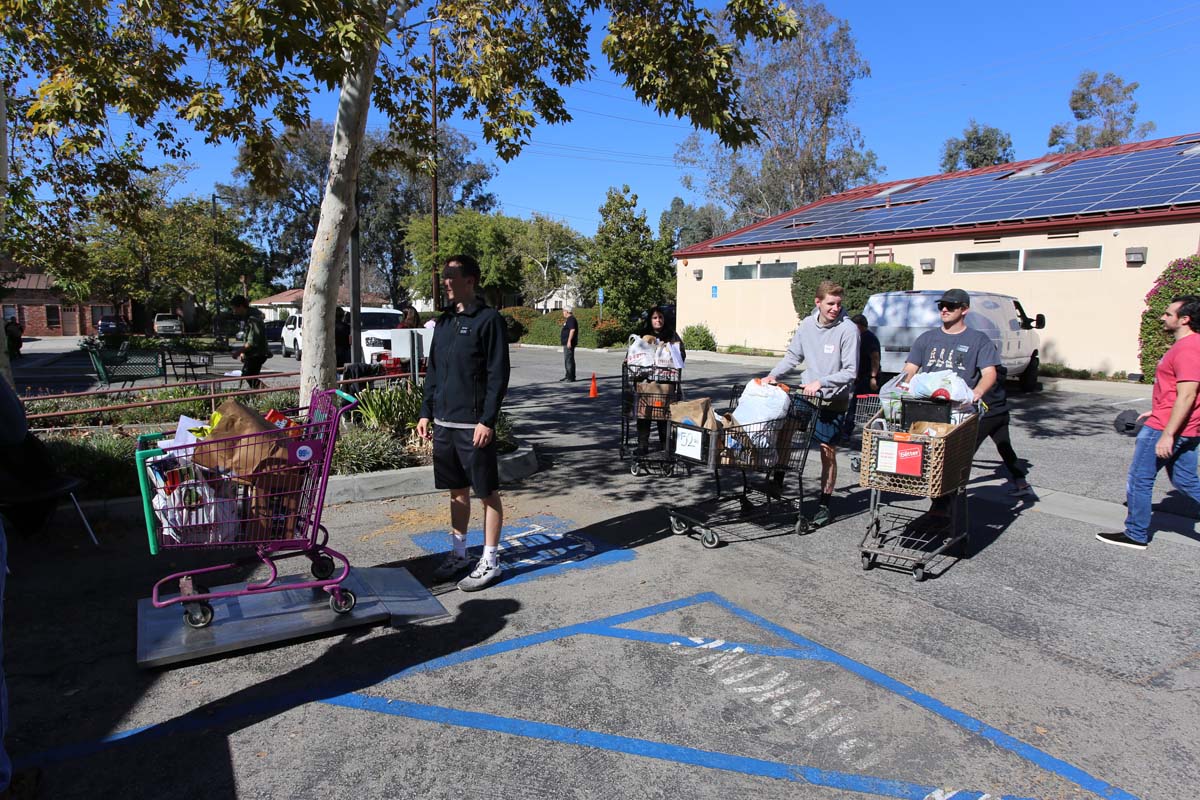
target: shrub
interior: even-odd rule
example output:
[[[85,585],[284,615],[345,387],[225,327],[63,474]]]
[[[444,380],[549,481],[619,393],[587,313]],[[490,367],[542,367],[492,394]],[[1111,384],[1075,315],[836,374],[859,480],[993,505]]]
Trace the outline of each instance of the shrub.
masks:
[[[336,474],[355,474],[408,467],[408,461],[403,443],[391,435],[388,431],[354,426],[350,426],[339,433],[334,452],[332,466]]]
[[[801,318],[808,316],[812,311],[817,286],[824,280],[831,280],[841,285],[845,290],[843,307],[848,315],[861,312],[870,296],[882,292],[911,290],[913,286],[913,272],[911,267],[891,262],[866,265],[826,265],[797,270],[792,281],[792,296],[795,309]]]
[[[63,473],[84,479],[86,483],[79,496],[90,498],[106,498],[136,496],[140,491],[135,458],[136,438],[118,431],[110,432],[105,431],[81,434],[57,434],[48,436],[43,439],[55,463]]]
[[[522,306],[516,306],[498,309],[504,320],[509,342],[518,342],[524,336],[535,319],[542,315],[535,309]]]
[[[707,326],[700,324],[687,326],[681,334],[686,350],[694,350],[715,351],[717,346],[715,338]]]
[[[362,424],[366,427],[385,431],[395,436],[405,437],[416,425],[423,399],[423,390],[413,382],[406,380],[394,385],[363,389],[358,395],[358,404],[356,411]]]
[[[579,347],[587,348],[608,347],[626,340],[633,329],[632,325],[623,323],[609,315],[603,321],[598,323],[598,309],[586,308],[575,308],[574,313],[579,323]],[[560,333],[562,322],[562,313],[553,311],[533,319],[525,336],[521,339],[522,343],[557,346],[561,344]]]
[[[1145,298],[1147,306],[1142,315],[1139,337],[1139,356],[1144,382],[1153,382],[1157,363],[1173,342],[1163,333],[1160,319],[1173,297],[1186,294],[1200,294],[1200,255],[1192,255],[1171,261],[1158,277]]]

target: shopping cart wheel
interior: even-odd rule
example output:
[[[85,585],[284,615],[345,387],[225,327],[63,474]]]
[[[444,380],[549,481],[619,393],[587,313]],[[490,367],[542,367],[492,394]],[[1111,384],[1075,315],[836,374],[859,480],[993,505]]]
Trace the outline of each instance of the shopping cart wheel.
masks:
[[[926,576],[924,566],[918,563],[913,569],[913,577],[916,582],[920,582],[924,581]]]
[[[670,518],[670,528],[673,534],[680,535],[687,533],[689,527],[685,521],[673,515]]]
[[[663,473],[665,477],[673,477],[675,472],[675,465],[672,463],[667,463],[664,468],[664,473]]]
[[[206,601],[185,604],[184,615],[184,622],[190,627],[197,629],[206,627],[212,622],[214,615],[214,611],[211,605]]]
[[[799,516],[795,524],[794,531],[796,535],[803,535],[809,533],[811,529],[811,526],[808,520],[804,516]]]
[[[340,589],[330,594],[329,603],[330,607],[335,613],[342,614],[348,613],[355,607],[356,601],[356,597],[354,593],[348,589],[344,588]]]
[[[701,531],[701,542],[703,547],[707,549],[712,549],[718,547],[720,544],[719,536],[713,530],[706,528]]]
[[[850,457],[850,463],[852,472],[860,472],[861,468],[861,456],[855,455]]]
[[[863,552],[861,555],[861,563],[863,571],[869,571],[875,566],[875,558],[874,554]]]
[[[325,580],[331,577],[335,569],[335,561],[329,556],[323,554],[312,560],[310,569],[313,576],[318,580]]]
[[[640,475],[641,471],[641,467],[640,463],[636,461],[631,462],[630,469],[631,474],[636,477]]]

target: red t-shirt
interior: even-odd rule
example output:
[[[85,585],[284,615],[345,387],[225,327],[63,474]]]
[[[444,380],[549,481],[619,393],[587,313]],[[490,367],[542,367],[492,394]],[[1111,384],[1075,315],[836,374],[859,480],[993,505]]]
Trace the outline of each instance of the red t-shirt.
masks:
[[[1166,429],[1176,399],[1178,382],[1200,382],[1200,335],[1191,334],[1176,342],[1161,359],[1156,369],[1152,398],[1152,413],[1146,424],[1159,431]],[[1200,434],[1200,393],[1183,428],[1176,436],[1192,437]]]

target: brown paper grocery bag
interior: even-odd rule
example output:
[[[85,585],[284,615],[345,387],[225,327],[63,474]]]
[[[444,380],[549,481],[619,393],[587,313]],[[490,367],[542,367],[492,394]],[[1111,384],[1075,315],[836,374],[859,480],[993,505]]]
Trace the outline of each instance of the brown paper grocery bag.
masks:
[[[671,421],[682,424],[686,420],[699,427],[715,431],[717,425],[710,398],[700,398],[695,400],[676,402],[670,406]]]
[[[269,422],[257,411],[234,399],[226,400],[218,409],[219,418],[210,435],[196,444],[192,458],[194,463],[203,467],[231,473],[237,479],[252,480],[255,476],[286,468],[288,463],[287,434]]]

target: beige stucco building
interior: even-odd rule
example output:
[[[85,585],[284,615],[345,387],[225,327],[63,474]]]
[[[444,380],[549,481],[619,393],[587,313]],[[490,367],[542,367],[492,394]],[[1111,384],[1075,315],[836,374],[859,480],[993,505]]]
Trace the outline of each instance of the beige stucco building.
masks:
[[[1056,155],[1007,165],[859,188],[677,252],[678,326],[703,323],[711,329],[718,343],[782,351],[797,323],[790,290],[794,270],[832,264],[858,264],[893,261],[914,267],[914,289],[958,288],[1015,295],[1029,314],[1045,313],[1047,324],[1042,332],[1041,360],[1092,370],[1138,372],[1138,334],[1145,296],[1168,261],[1200,252],[1200,134],[1068,155]]]

